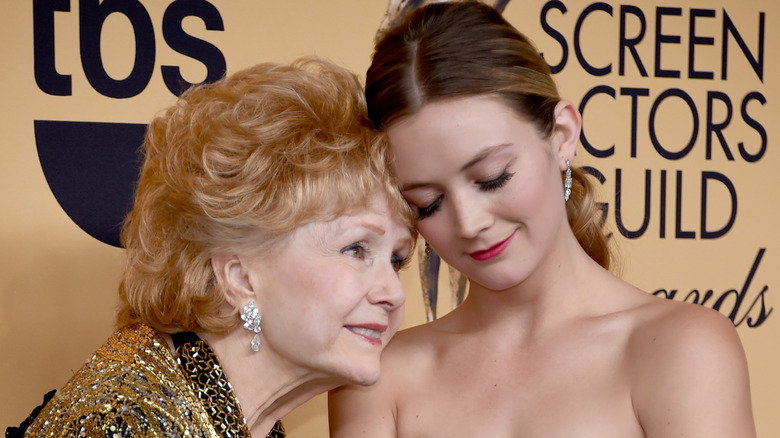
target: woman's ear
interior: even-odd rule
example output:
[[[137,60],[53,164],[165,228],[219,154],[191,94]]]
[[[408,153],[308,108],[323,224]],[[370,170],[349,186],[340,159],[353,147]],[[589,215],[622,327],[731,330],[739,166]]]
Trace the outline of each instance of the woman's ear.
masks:
[[[566,169],[566,161],[573,162],[577,145],[579,141],[580,133],[582,125],[582,118],[579,112],[570,101],[563,99],[558,102],[555,108],[554,113],[555,122],[552,137],[554,141],[555,152],[560,160],[559,165],[561,171]]]
[[[213,255],[211,259],[212,268],[215,274],[217,284],[221,285],[227,301],[233,306],[237,308],[244,304],[249,300],[255,298],[255,292],[249,280],[249,274],[247,268],[236,254],[223,254]]]

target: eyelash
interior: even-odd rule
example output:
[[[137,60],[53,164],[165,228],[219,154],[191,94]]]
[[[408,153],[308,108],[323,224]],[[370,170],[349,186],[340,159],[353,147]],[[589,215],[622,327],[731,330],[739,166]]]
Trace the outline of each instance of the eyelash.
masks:
[[[503,187],[514,175],[514,173],[510,173],[504,170],[498,177],[488,181],[477,181],[476,184],[478,184],[481,191],[488,192],[497,190]],[[425,207],[418,207],[417,212],[417,220],[420,221],[430,216],[436,212],[441,204],[442,196],[440,196],[433,202]]]
[[[493,191],[498,189],[504,186],[514,175],[514,173],[510,173],[504,170],[501,175],[494,179],[487,181],[482,182],[478,181],[477,183],[482,191]]]
[[[391,258],[391,262],[395,271],[399,272],[405,268],[408,264],[409,260],[409,257],[403,257],[396,254],[393,254]]]
[[[365,259],[366,248],[362,242],[357,242],[351,244],[344,248],[340,252],[347,255],[350,251],[354,251],[357,253],[353,257],[361,259]]]
[[[420,221],[432,215],[438,208],[442,200],[442,196],[440,196],[433,202],[425,207],[417,207],[417,216],[416,220]]]
[[[352,244],[351,244],[341,250],[341,253],[346,254],[352,251],[357,252],[352,256],[360,259],[364,259],[368,251],[365,246],[364,242],[357,242]],[[392,254],[390,262],[396,272],[400,272],[404,268],[405,268],[409,261],[409,258],[400,256],[394,253]]]

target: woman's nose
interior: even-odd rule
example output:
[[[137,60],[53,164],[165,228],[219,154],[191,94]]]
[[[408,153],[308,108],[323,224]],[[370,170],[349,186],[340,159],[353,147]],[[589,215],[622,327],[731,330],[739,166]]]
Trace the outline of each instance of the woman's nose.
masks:
[[[368,299],[371,304],[380,305],[389,312],[397,309],[403,306],[405,302],[406,294],[398,274],[391,264],[382,270],[373,281],[372,288],[368,295]]]
[[[461,195],[451,198],[451,205],[454,215],[454,223],[455,231],[458,237],[468,239],[476,237],[482,231],[490,227],[493,222],[493,215],[488,211],[481,204],[478,199],[474,199],[465,195]]]

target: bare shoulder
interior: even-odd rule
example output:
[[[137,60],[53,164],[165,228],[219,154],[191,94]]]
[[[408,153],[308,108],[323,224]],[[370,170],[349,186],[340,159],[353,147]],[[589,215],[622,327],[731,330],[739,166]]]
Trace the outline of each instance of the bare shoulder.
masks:
[[[698,305],[657,298],[638,308],[635,323],[628,343],[628,356],[639,364],[661,361],[671,364],[695,365],[699,367],[708,366],[718,366],[715,364],[707,365],[710,359],[728,359],[738,361],[744,358],[744,352],[736,330],[732,322],[725,316],[715,310]]]
[[[329,392],[328,399],[328,409],[330,437],[348,437],[367,436],[380,438],[397,436],[397,407],[401,396],[405,395],[404,388],[418,387],[415,381],[423,378],[425,368],[431,370],[434,354],[432,345],[426,343],[432,336],[428,324],[400,331],[396,334],[383,352],[380,378],[375,384],[367,387],[350,385],[338,388]]]
[[[444,347],[445,337],[441,337],[448,332],[444,328],[445,319],[440,319],[432,322],[416,326],[400,331],[394,336],[383,354],[383,365],[387,360],[390,365],[394,365],[398,361],[403,362],[414,361],[417,366],[424,365],[425,362],[434,360],[437,351]]]
[[[732,322],[717,311],[694,304],[658,299],[649,301],[636,309],[635,321],[626,349],[627,371],[631,384],[633,401],[637,415],[648,436],[744,436],[755,436],[750,396],[747,363],[742,345]]]

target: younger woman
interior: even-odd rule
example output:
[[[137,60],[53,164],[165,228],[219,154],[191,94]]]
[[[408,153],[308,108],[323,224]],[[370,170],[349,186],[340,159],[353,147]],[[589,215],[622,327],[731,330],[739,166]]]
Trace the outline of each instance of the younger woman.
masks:
[[[469,277],[469,295],[460,307],[439,320],[401,332],[382,355],[382,374],[377,384],[369,388],[351,387],[331,392],[330,418],[333,437],[578,437],[611,438],[654,437],[755,437],[745,356],[733,324],[713,309],[653,297],[609,273],[610,255],[598,222],[591,188],[581,171],[573,166],[582,118],[571,102],[561,99],[545,62],[529,41],[490,7],[474,2],[433,4],[418,9],[379,40],[367,78],[366,92],[371,120],[389,136],[392,167],[405,198],[416,212],[419,232],[443,260]]]

